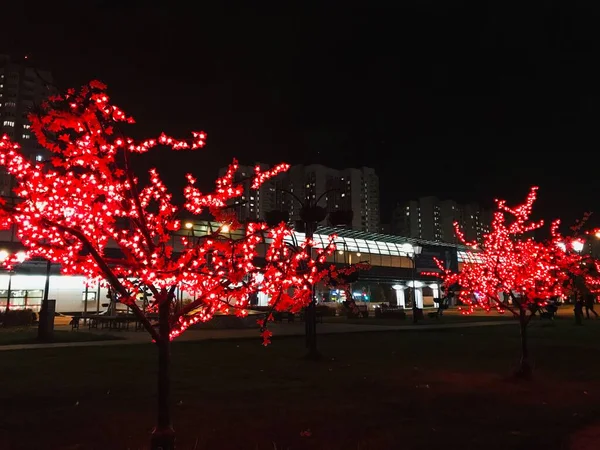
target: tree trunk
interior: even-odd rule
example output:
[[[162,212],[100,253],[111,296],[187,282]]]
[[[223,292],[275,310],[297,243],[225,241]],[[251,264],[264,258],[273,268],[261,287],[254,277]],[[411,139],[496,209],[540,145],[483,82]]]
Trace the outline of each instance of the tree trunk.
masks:
[[[159,328],[160,340],[157,344],[159,353],[158,358],[158,382],[157,386],[158,390],[157,394],[158,402],[157,424],[152,434],[151,443],[151,450],[171,450],[175,449],[175,433],[171,423],[170,410],[170,342],[169,335],[170,331],[169,318],[170,298],[159,304]]]
[[[314,283],[311,283],[311,300],[305,309],[305,326],[306,344],[308,351],[306,358],[310,360],[318,360],[321,358],[317,348],[317,334],[316,330],[317,324],[316,300]],[[317,224],[316,222],[305,222],[306,237],[308,241],[312,240]],[[312,245],[307,245],[306,250],[309,259],[312,259]]]
[[[532,369],[529,360],[528,342],[527,333],[527,326],[528,324],[527,311],[521,307],[519,317],[520,330],[521,342],[521,358],[519,367],[516,373],[516,377],[524,379],[530,379],[532,375]]]

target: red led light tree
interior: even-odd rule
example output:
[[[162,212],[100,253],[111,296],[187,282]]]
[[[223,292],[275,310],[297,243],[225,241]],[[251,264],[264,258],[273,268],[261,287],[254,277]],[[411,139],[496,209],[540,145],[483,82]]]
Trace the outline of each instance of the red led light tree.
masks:
[[[534,187],[523,204],[513,208],[509,207],[504,200],[497,200],[497,210],[494,214],[491,231],[484,236],[482,245],[468,241],[456,223],[455,226],[458,237],[463,244],[475,249],[478,262],[466,262],[459,273],[450,273],[439,264],[446,288],[459,287],[458,297],[466,307],[463,311],[464,314],[472,313],[477,306],[489,311],[495,309],[501,313],[508,311],[519,321],[521,336],[521,359],[517,375],[528,378],[531,374],[527,336],[527,326],[537,310],[547,305],[552,299],[563,295],[569,284],[569,276],[563,269],[572,257],[558,246],[558,220],[552,224],[552,239],[546,242],[537,242],[526,234],[542,227],[544,221],[532,222],[530,217],[538,188]]]
[[[584,214],[583,218],[570,227],[571,235],[564,237],[558,232],[557,228],[553,228],[552,233],[552,238],[554,246],[560,249],[566,255],[560,260],[561,268],[569,277],[569,281],[568,286],[571,294],[578,296],[580,300],[584,299],[584,304],[589,299],[589,295],[596,299],[600,293],[600,261],[594,257],[592,249],[594,244],[593,240],[600,238],[600,230],[596,229],[588,230],[584,230],[585,226],[590,218],[591,213],[589,212]],[[576,312],[576,318],[578,324],[582,317],[578,317]]]
[[[210,319],[216,312],[234,309],[238,314],[245,315],[250,295],[258,291],[270,294],[274,309],[299,309],[311,301],[309,285],[324,277],[326,270],[314,262],[306,262],[306,252],[290,253],[285,241],[291,232],[283,224],[270,230],[265,223],[251,223],[241,226],[227,208],[228,201],[243,195],[243,185],[233,182],[237,166],[235,161],[224,176],[216,181],[216,190],[208,195],[199,191],[193,177],[188,174],[184,205],[176,205],[156,169],[149,170],[149,182],[143,182],[134,175],[130,161],[132,154],[142,154],[158,146],[167,146],[174,150],[194,150],[204,147],[205,133],[195,131],[191,140],[178,140],[163,134],[156,139],[138,141],[126,136],[121,129],[123,125],[135,123],[122,110],[111,104],[102,83],[94,81],[77,91],[71,89],[64,95],[49,98],[36,113],[30,115],[31,127],[39,143],[54,155],[48,162],[32,163],[21,154],[19,147],[4,136],[0,141],[0,164],[15,178],[18,201],[13,205],[0,203],[0,227],[14,227],[29,257],[41,257],[60,265],[64,275],[83,275],[91,280],[103,280],[123,304],[127,305],[151,336],[158,349],[158,417],[151,448],[172,449],[175,437],[169,411],[169,385],[170,341],[192,324]],[[206,209],[223,225],[204,235],[195,237],[181,230],[180,213],[199,214]],[[288,165],[282,164],[263,172],[257,167],[252,186],[257,189],[262,182],[287,169]],[[182,308],[175,306],[176,289],[187,291],[196,300]],[[146,290],[152,291],[152,305],[144,312],[136,302],[137,296]],[[256,266],[259,245],[268,245],[266,268]],[[333,245],[316,250],[316,261],[324,261],[334,249]],[[238,240],[225,236],[223,226],[233,229],[245,229]],[[158,323],[153,323],[149,315],[158,313]],[[266,342],[271,334],[265,329],[263,335]]]
[[[292,231],[282,224],[272,230],[271,236],[273,241],[266,254],[266,263],[261,278],[261,292],[267,293],[273,300],[271,304],[271,310],[261,322],[264,344],[269,344],[272,333],[266,328],[268,320],[273,320],[272,312],[276,310],[296,313],[309,304],[314,295],[314,286],[320,283],[325,286],[346,289],[358,276],[359,271],[370,270],[370,265],[359,263],[340,268],[326,262],[327,258],[333,254],[336,248],[335,235],[330,235],[328,245],[324,248],[318,247],[317,241],[310,237],[306,237],[303,243],[298,244],[292,237]]]

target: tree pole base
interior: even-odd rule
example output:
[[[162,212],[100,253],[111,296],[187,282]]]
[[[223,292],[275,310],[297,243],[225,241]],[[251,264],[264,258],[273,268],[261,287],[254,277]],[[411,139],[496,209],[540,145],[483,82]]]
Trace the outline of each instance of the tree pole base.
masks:
[[[152,434],[151,439],[151,443],[150,450],[175,450],[175,430],[171,427],[166,428],[155,428]]]
[[[514,377],[519,380],[531,380],[533,376],[533,372],[532,368],[530,364],[526,362],[522,362],[519,367],[514,373]]]
[[[318,361],[322,359],[322,356],[317,349],[309,349],[308,353],[306,354],[304,358],[305,360]]]

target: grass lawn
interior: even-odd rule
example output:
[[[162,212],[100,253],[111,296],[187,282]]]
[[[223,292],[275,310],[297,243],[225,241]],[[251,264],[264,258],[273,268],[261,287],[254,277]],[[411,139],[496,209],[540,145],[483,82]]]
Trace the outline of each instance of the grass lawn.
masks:
[[[420,326],[460,323],[484,322],[495,321],[499,321],[514,320],[512,315],[492,313],[484,315],[479,315],[475,316],[455,314],[449,315],[445,315],[439,319],[427,317],[427,310],[424,319],[419,321]],[[323,317],[323,322],[332,323],[344,323],[366,325],[397,326],[413,326],[412,316],[409,311],[405,319],[385,318],[376,318],[372,316],[365,318],[348,318],[344,316],[336,316]]]
[[[518,326],[459,329],[340,334],[320,337],[319,346],[326,358],[316,363],[300,359],[305,352],[303,338],[275,338],[272,345],[264,349],[257,340],[182,342],[173,345],[173,387],[174,421],[180,449],[250,450],[275,448],[279,450],[328,449],[384,450],[393,449],[566,449],[571,433],[600,419],[600,321],[586,321],[583,327],[575,327],[569,319],[560,319],[553,323],[534,321],[531,330],[531,351],[535,366],[535,382],[513,382],[506,377],[518,359]],[[0,448],[4,450],[45,449],[145,449],[155,413],[155,351],[151,345],[26,350],[0,353],[0,406]],[[310,437],[300,435],[310,429]]]
[[[0,346],[5,345],[32,344],[44,343],[37,340],[37,328],[32,328],[0,328]],[[107,334],[103,334],[82,332],[76,332],[60,330],[54,330],[52,343],[65,342],[82,342],[108,340],[120,339],[119,337]]]

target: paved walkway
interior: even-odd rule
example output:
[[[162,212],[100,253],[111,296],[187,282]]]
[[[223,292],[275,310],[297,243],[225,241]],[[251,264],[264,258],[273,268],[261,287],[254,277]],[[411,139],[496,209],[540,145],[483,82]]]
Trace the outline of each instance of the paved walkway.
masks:
[[[414,325],[392,326],[348,324],[336,324],[328,323],[318,324],[317,330],[320,335],[329,334],[367,332],[400,331],[415,331],[481,327],[515,324],[516,321],[494,321],[429,325]],[[150,343],[149,335],[145,332],[131,332],[125,331],[112,334],[123,339],[96,341],[55,343],[45,344],[25,344],[0,346],[0,351],[35,349],[46,348],[79,347],[104,346],[143,344]],[[251,328],[247,329],[186,330],[176,341],[190,341],[236,339],[260,339],[258,328]],[[269,328],[273,333],[275,338],[279,336],[303,336],[305,331],[303,322],[296,324],[270,324]]]

